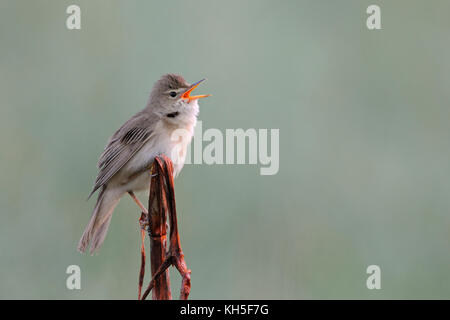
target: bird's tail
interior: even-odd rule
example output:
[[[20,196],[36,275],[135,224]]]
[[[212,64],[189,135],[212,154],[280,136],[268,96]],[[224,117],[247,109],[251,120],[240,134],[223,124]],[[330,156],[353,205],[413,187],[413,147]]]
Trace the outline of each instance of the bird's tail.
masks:
[[[113,211],[120,199],[120,196],[112,190],[109,190],[104,186],[98,196],[97,202],[95,206],[89,222],[78,244],[78,251],[85,252],[90,243],[90,254],[93,254],[102,244],[105,238],[111,219]]]

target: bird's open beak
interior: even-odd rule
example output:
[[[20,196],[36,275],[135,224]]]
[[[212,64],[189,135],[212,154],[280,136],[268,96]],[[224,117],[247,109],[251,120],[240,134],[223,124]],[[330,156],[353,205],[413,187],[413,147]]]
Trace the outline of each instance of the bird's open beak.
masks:
[[[207,79],[203,79],[193,84],[182,94],[181,98],[186,99],[190,102],[197,99],[208,97],[210,96],[209,94],[205,95],[200,95],[190,96],[191,92],[202,82]]]

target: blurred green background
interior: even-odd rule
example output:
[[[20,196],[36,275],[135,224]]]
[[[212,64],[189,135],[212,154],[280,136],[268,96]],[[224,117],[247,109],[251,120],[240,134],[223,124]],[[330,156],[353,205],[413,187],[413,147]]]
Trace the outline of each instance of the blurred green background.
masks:
[[[206,76],[209,80],[198,92],[214,94],[200,103],[203,128],[280,128],[280,170],[276,176],[261,176],[257,165],[187,165],[175,183],[182,243],[188,265],[192,270],[191,298],[344,299],[450,298],[450,215],[450,125],[450,38],[449,1],[443,1],[170,1],[34,1],[0,0],[0,164],[0,298],[136,299],[139,262],[138,211],[130,199],[124,198],[116,210],[104,245],[97,256],[81,255],[75,249],[95,202],[85,202],[96,174],[96,162],[109,136],[133,114],[144,107],[152,84],[165,72],[181,73],[190,83]],[[381,7],[382,30],[370,31],[366,28],[366,6],[376,3]],[[82,30],[66,30],[66,7],[72,3],[81,6]],[[382,290],[366,289],[366,267],[372,264],[381,266]],[[81,265],[82,290],[66,290],[67,265]],[[178,296],[179,276],[172,271],[173,296]]]

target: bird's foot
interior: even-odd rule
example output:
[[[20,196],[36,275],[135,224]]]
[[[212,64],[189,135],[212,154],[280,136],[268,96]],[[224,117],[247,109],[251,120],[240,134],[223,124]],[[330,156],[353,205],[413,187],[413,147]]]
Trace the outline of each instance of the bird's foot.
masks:
[[[147,231],[149,226],[148,214],[147,212],[143,212],[142,211],[141,216],[139,219],[139,223],[141,230],[146,231]]]

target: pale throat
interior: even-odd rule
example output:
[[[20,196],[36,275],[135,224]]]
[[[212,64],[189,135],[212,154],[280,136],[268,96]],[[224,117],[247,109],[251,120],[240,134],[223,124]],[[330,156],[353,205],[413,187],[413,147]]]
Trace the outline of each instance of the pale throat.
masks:
[[[199,108],[197,100],[194,100],[188,103],[180,99],[174,106],[173,110],[175,111],[171,117],[166,117],[164,123],[168,130],[172,131],[178,129],[188,130],[193,132],[193,128],[195,127],[197,120],[197,116],[199,112]]]
[[[173,118],[163,118],[160,128],[166,138],[165,141],[167,149],[165,153],[170,157],[174,165],[174,172],[176,176],[181,170],[184,164],[188,146],[192,139],[194,133],[194,129],[197,122],[197,117],[199,110],[198,104],[196,100],[179,106],[179,114]]]

